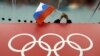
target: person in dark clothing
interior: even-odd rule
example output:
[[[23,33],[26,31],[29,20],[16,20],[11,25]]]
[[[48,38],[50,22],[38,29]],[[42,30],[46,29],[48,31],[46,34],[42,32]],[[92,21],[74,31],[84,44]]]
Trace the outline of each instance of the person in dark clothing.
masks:
[[[72,22],[65,13],[62,13],[61,17],[59,18],[61,19],[57,19],[53,22],[56,23],[60,23],[60,22],[64,17],[66,19],[66,23],[72,23]]]
[[[60,23],[60,19],[57,19],[53,22],[56,23]]]

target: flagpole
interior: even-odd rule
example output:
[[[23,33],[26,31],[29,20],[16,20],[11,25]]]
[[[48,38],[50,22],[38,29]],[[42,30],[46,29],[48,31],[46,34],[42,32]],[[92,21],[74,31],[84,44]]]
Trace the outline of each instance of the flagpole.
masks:
[[[59,0],[58,4],[57,9],[59,9],[60,5],[62,1],[63,0]]]
[[[100,0],[96,7],[91,17],[92,18],[96,12],[100,5]]]
[[[12,18],[15,19],[16,7],[16,0],[12,0]]]

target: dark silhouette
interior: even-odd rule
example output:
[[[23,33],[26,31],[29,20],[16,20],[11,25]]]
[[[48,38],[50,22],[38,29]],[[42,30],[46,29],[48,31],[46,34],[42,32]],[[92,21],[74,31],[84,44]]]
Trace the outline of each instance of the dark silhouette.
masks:
[[[60,23],[60,22],[64,17],[66,19],[66,23],[72,23],[72,22],[65,13],[62,13],[61,17],[59,18],[61,19],[57,19],[53,22],[56,23]]]
[[[2,18],[3,22],[5,19],[6,18]]]
[[[20,18],[18,21],[19,22],[21,22]]]
[[[25,24],[27,21],[28,20],[24,20]]]
[[[69,19],[68,18],[67,23],[71,23],[73,22]]]
[[[9,18],[8,21],[11,21],[13,19]]]
[[[31,23],[33,23],[32,19],[30,22]]]
[[[56,23],[60,23],[60,19],[57,19],[53,22]]]

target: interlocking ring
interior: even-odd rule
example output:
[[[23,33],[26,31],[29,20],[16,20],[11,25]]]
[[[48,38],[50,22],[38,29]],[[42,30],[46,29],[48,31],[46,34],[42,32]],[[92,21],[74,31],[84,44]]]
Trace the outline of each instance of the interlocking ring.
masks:
[[[49,33],[42,35],[39,39],[38,41],[40,42],[38,43],[40,47],[44,50],[48,51],[49,52],[47,56],[50,56],[52,51],[55,52],[53,51],[57,52],[54,50],[59,50],[60,49],[65,45],[63,37],[57,34],[53,33]],[[46,49],[46,48],[42,46],[41,42],[44,37],[50,35],[56,36],[60,38],[62,42],[62,45],[58,48],[54,49],[56,48],[51,49],[51,46],[50,49]],[[55,54],[55,55],[59,56],[56,54]],[[46,43],[46,42],[45,41],[45,43]],[[50,45],[49,44],[49,46],[50,46]]]
[[[8,42],[8,46],[10,50],[14,51],[14,52],[20,52],[21,53],[21,56],[25,56],[25,52],[28,51],[31,49],[36,45],[36,43],[39,45],[39,47],[48,52],[47,56],[50,56],[53,51],[56,56],[61,56],[56,52],[62,49],[62,48],[64,48],[65,45],[67,43],[72,48],[80,52],[79,56],[83,56],[83,53],[84,51],[89,51],[90,49],[92,49],[93,46],[93,43],[92,40],[89,37],[83,34],[80,34],[80,33],[73,33],[67,36],[66,40],[63,39],[63,37],[57,34],[54,33],[48,33],[43,35],[39,38],[39,40],[36,40],[36,38],[32,35],[27,33],[19,34],[14,36],[9,40],[9,42]],[[23,48],[21,50],[19,50],[12,47],[12,42],[16,38],[20,36],[23,36],[24,35],[32,37],[33,41],[31,41],[24,45]],[[70,41],[70,39],[72,36],[78,35],[83,37],[89,40],[90,43],[90,46],[86,48],[83,49],[80,45],[72,41]],[[42,41],[43,38],[46,38],[46,36],[48,36],[48,35],[56,36],[62,40],[58,42],[54,46],[52,50],[51,46],[47,43],[43,41]],[[33,44],[30,47],[28,47],[30,44]],[[46,48],[42,44],[43,44],[48,47]],[[61,46],[60,47],[58,47],[61,44]],[[72,45],[73,43],[75,46]],[[27,47],[28,47],[28,48]],[[57,48],[58,47],[58,48]]]
[[[19,50],[12,47],[12,41],[16,38],[20,36],[27,36],[32,37],[32,38],[34,42],[35,43],[28,48],[23,51],[28,51],[29,50],[33,47],[35,46],[36,42],[36,40],[34,36],[30,34],[24,33],[23,34],[19,34],[14,36],[10,39],[8,43],[8,46],[12,51],[17,52],[21,52],[23,50]]]

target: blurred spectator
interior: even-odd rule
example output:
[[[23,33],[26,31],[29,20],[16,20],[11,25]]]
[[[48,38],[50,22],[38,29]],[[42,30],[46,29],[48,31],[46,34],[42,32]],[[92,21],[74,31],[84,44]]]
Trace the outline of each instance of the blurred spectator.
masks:
[[[66,23],[71,23],[73,22],[69,19],[67,14],[63,13],[62,14],[60,18],[61,19],[57,19],[53,22],[56,23],[60,23],[60,22],[64,17],[66,19]]]

